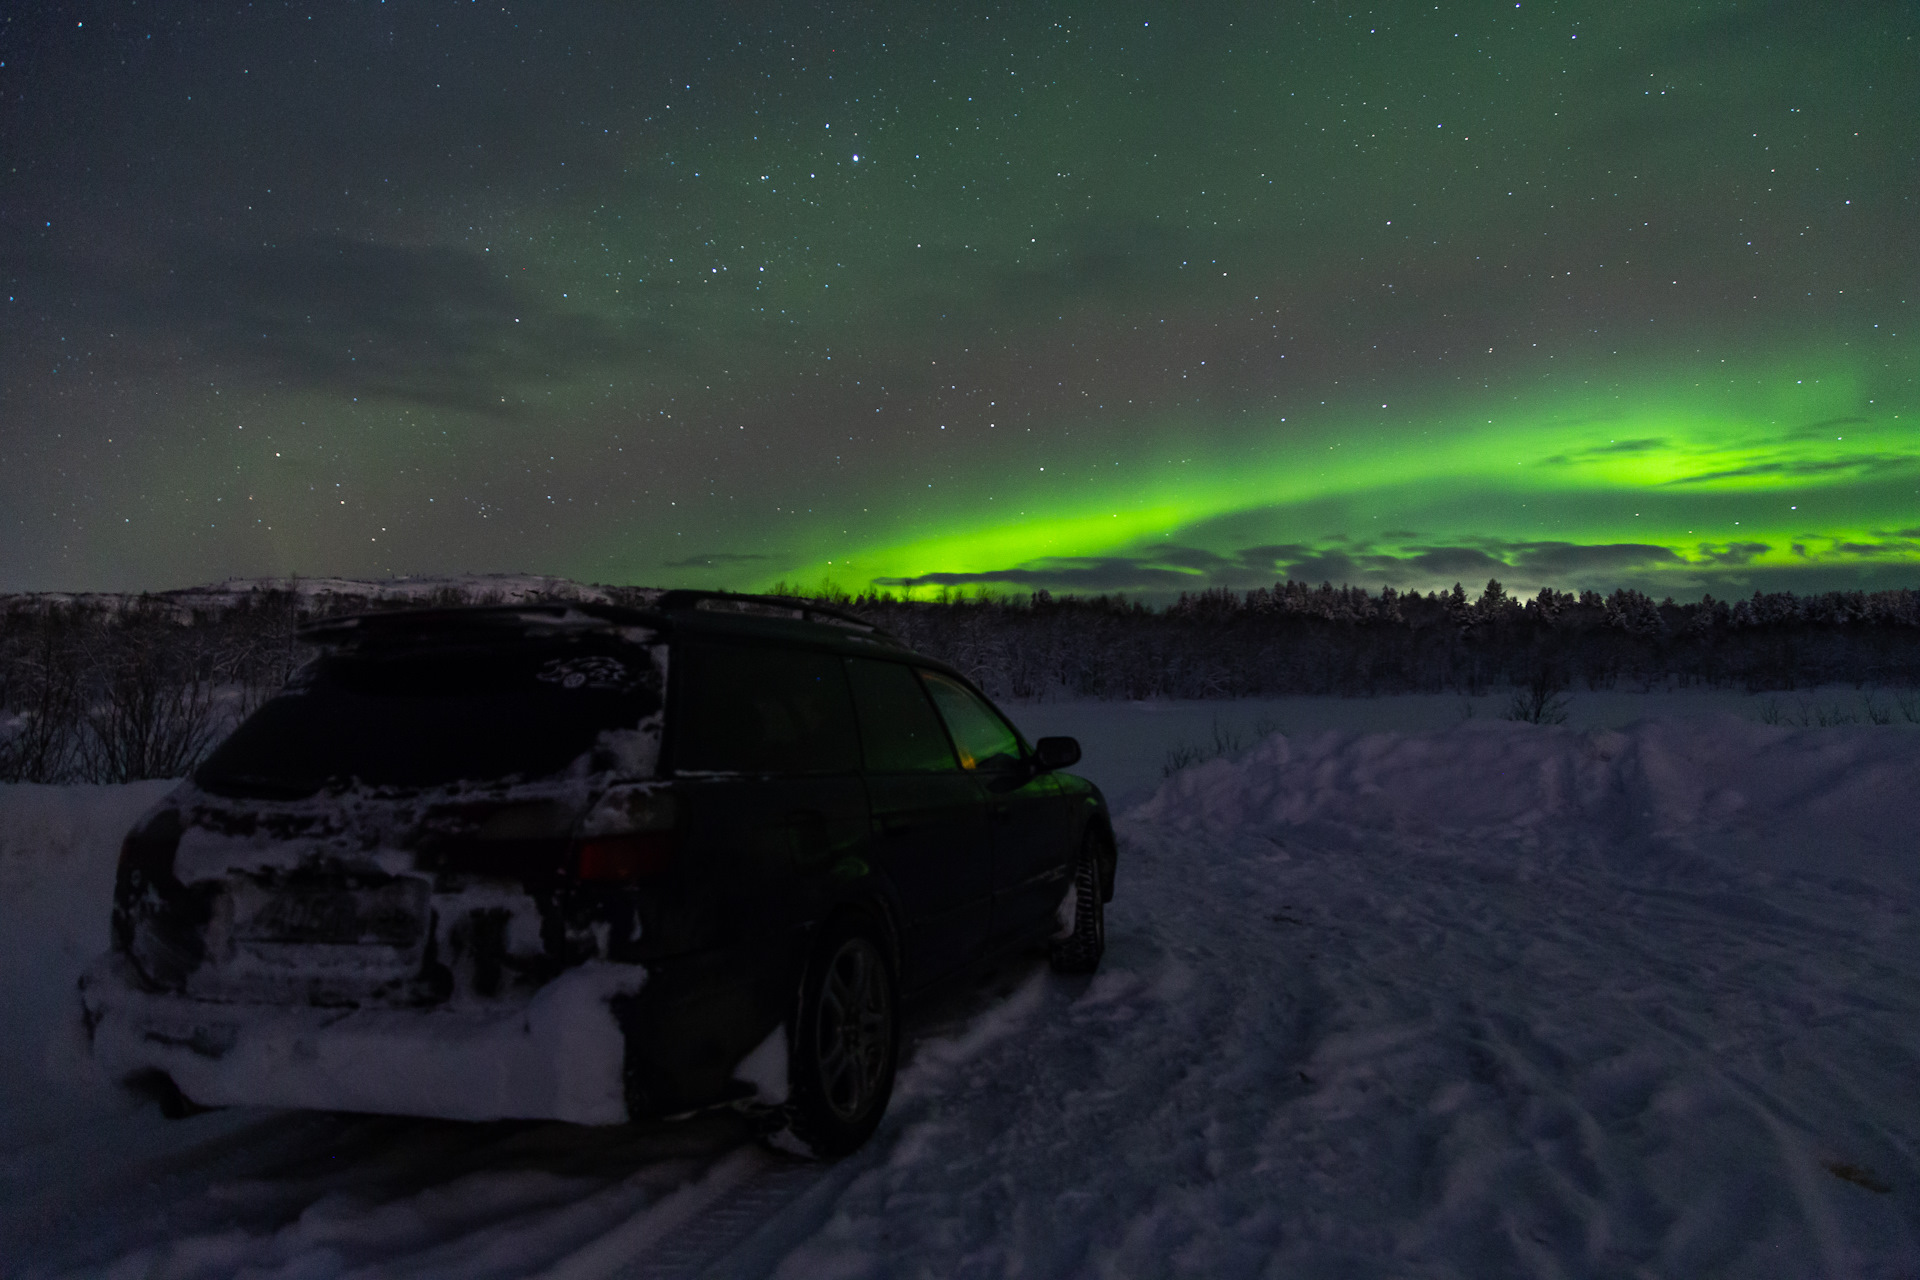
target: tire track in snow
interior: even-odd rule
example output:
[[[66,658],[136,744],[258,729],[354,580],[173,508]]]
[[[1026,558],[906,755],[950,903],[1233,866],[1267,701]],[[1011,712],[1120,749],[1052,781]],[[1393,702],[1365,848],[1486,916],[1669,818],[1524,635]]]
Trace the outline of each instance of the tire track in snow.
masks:
[[[828,1167],[781,1161],[710,1207],[676,1233],[617,1273],[621,1280],[696,1280],[703,1277],[724,1278],[763,1274],[797,1244],[818,1229],[832,1209],[833,1202],[862,1168],[858,1156]]]
[[[708,1178],[741,1146],[743,1130],[722,1118],[656,1131],[595,1130],[544,1124],[471,1125],[374,1117],[260,1113],[246,1146],[220,1139],[213,1158],[203,1158],[196,1127],[233,1118],[217,1114],[182,1123],[172,1176],[142,1186],[136,1169],[94,1185],[84,1201],[66,1203],[44,1232],[7,1242],[8,1275],[162,1275],[185,1278],[253,1272],[329,1276],[525,1276],[556,1265]],[[664,1228],[679,1220],[691,1194],[663,1210]]]
[[[740,1210],[779,1195],[782,1185],[774,1179],[769,1156],[751,1147],[740,1147],[720,1159],[697,1181],[688,1183],[649,1204],[638,1213],[540,1273],[544,1280],[609,1280],[613,1277],[673,1280],[693,1273],[706,1256],[706,1246],[732,1222],[740,1221]]]

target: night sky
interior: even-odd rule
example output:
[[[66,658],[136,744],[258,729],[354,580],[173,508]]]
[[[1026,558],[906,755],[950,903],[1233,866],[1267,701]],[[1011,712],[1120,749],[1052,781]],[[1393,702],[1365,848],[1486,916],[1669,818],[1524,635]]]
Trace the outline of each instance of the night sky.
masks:
[[[316,0],[315,4],[12,4],[0,25],[0,590],[154,590],[245,576],[542,572],[601,582],[761,589],[774,584],[1146,593],[1297,578],[1427,589],[1499,578],[1513,591],[1635,586],[1658,595],[1920,585],[1920,7],[1895,2],[1398,4],[780,5]]]

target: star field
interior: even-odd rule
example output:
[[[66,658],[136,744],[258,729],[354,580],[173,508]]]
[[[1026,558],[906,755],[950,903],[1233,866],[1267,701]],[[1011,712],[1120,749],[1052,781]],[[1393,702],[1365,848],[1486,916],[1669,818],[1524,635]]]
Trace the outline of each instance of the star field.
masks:
[[[0,18],[0,589],[155,589],[239,576],[537,571],[605,582],[762,588],[774,582],[1148,592],[1308,578],[1423,589],[1498,576],[1512,589],[1636,586],[1664,595],[1913,584],[1920,555],[1920,349],[1911,326],[1919,283],[1920,15],[1911,5],[1421,4],[886,6],[556,6],[393,0],[319,5],[50,4]]]

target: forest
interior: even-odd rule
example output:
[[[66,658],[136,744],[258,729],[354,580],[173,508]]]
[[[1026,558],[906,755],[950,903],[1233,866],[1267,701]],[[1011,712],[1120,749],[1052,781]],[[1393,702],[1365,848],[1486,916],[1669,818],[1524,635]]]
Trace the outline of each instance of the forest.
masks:
[[[1920,590],[1758,593],[1736,601],[1660,602],[1631,589],[1573,594],[1550,589],[1520,600],[1491,580],[1479,591],[1419,593],[1285,581],[1267,589],[1200,591],[1158,607],[1120,596],[943,594],[929,600],[778,585],[774,595],[838,606],[962,671],[992,697],[1002,700],[1208,698],[1510,691],[1513,718],[1556,721],[1570,691],[1721,687],[1762,693],[1836,684],[1911,691],[1920,681]],[[653,588],[581,585],[548,579],[544,590],[508,592],[480,577],[402,595],[373,582],[316,590],[295,580],[143,595],[15,595],[0,598],[0,781],[110,782],[183,775],[242,717],[279,689],[306,654],[297,629],[318,617],[385,608],[573,599],[643,606],[660,594]]]

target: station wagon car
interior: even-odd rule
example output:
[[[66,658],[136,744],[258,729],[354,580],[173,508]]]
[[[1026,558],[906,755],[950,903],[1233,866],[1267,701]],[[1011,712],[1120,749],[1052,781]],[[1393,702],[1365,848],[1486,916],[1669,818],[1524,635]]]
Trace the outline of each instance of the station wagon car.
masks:
[[[1070,737],[1029,742],[967,679],[849,614],[781,599],[670,591],[645,608],[568,604],[399,611],[320,621],[301,633],[320,652],[126,837],[117,874],[110,949],[81,980],[96,1060],[176,1106],[263,1105],[476,1119],[542,1118],[601,1125],[731,1104],[823,1157],[851,1151],[876,1127],[892,1089],[904,1002],[999,955],[1046,944],[1058,969],[1086,972],[1099,964],[1116,865],[1110,818],[1098,789],[1064,770],[1081,754]]]

